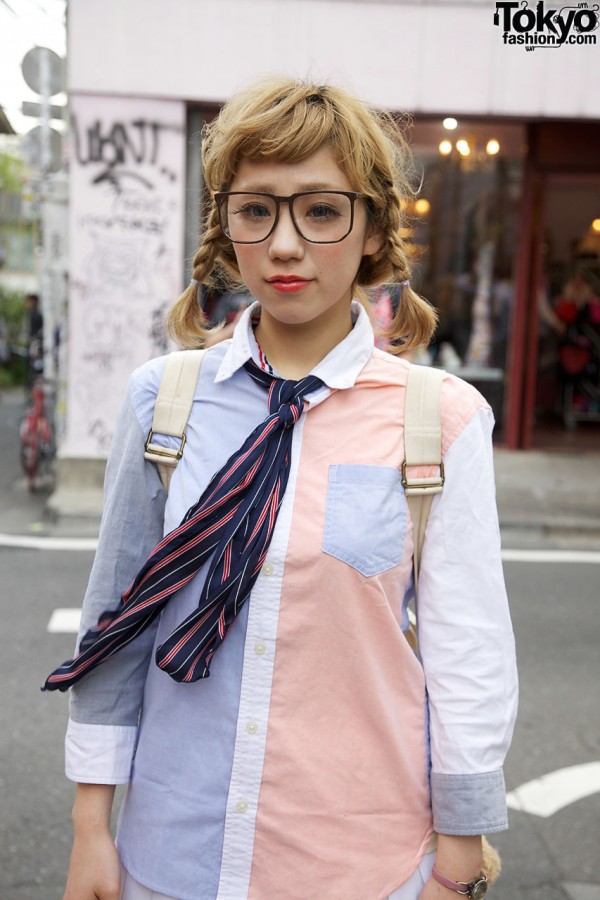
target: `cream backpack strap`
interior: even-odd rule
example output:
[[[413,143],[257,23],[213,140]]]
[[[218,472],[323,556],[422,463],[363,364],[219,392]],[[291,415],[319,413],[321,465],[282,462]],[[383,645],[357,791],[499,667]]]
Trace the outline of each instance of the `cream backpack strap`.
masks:
[[[442,491],[444,483],[444,469],[442,459],[441,391],[444,374],[443,370],[412,364],[409,370],[406,390],[404,424],[405,460],[402,467],[402,480],[413,524],[414,544],[414,581],[416,594],[418,577],[427,520],[434,495]],[[410,470],[417,466],[435,466],[440,470],[436,476],[410,478]]]
[[[411,364],[408,377],[405,402],[405,461],[402,468],[402,479],[413,524],[414,534],[414,572],[415,600],[417,596],[418,575],[428,516],[434,495],[442,492],[444,483],[444,468],[442,458],[441,391],[445,371]],[[488,884],[493,885],[501,871],[501,860],[497,851],[484,836],[482,840],[483,850],[483,870],[488,878]],[[440,469],[437,477],[410,479],[409,468],[419,465],[433,465]],[[410,626],[404,636],[417,653],[418,647],[416,628],[416,619],[409,609]]]
[[[183,453],[186,439],[185,433],[191,410],[204,350],[173,351],[167,357],[155,404],[152,425],[146,441],[144,457],[157,465],[163,487],[168,491],[171,477]],[[157,433],[179,439],[179,448],[162,447],[152,440]]]

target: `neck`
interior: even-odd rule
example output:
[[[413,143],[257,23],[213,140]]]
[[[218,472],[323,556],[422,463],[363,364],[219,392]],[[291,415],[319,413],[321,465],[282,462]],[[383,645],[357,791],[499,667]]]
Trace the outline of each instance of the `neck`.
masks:
[[[287,379],[299,380],[309,374],[316,365],[339,343],[352,331],[351,311],[349,303],[344,315],[331,316],[331,321],[324,321],[325,317],[320,317],[310,322],[291,325],[277,321],[262,308],[260,321],[256,328],[256,337],[264,353],[275,370]]]

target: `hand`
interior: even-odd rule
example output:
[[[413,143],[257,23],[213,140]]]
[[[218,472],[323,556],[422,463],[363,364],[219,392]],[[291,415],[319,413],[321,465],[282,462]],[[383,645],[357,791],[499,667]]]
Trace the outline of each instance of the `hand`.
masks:
[[[76,833],[73,845],[67,882],[63,900],[120,900],[120,877],[121,869],[119,857],[111,834],[108,829],[94,829],[81,835]]]

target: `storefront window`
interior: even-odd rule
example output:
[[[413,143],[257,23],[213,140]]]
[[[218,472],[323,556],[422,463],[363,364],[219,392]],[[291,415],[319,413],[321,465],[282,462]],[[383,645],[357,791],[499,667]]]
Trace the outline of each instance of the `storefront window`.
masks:
[[[497,424],[497,438],[502,425],[509,335],[514,293],[514,270],[524,150],[523,127],[495,122],[462,123],[453,119],[432,122],[417,121],[411,129],[410,140],[414,156],[416,187],[420,187],[418,197],[407,210],[411,222],[406,236],[412,239],[414,250],[414,281],[416,289],[438,309],[440,322],[435,344],[430,348],[431,362],[456,373],[477,386],[493,406]]]
[[[600,176],[561,175],[548,177],[545,190],[542,251],[542,275],[538,299],[539,318],[537,387],[533,437],[537,446],[568,446],[577,441],[578,447],[587,439],[597,446],[600,417]]]

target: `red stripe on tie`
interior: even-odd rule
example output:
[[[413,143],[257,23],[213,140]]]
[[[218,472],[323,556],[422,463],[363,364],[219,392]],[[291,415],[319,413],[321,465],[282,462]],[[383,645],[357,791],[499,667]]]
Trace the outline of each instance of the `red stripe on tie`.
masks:
[[[224,559],[223,571],[222,582],[226,581],[229,577],[231,569],[231,555],[232,551],[231,546],[231,542],[229,542],[225,550]]]
[[[190,629],[183,636],[171,650],[161,661],[158,665],[162,668],[170,663],[177,654],[183,647],[188,640],[199,630],[212,613],[214,609],[213,605],[198,622]]]

